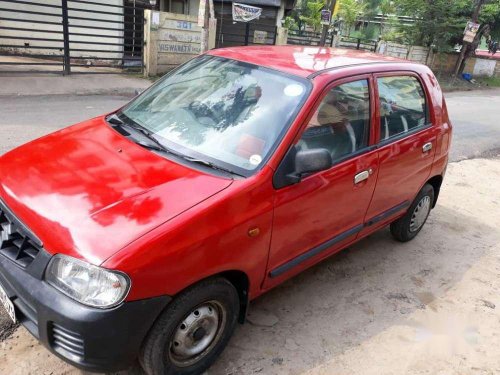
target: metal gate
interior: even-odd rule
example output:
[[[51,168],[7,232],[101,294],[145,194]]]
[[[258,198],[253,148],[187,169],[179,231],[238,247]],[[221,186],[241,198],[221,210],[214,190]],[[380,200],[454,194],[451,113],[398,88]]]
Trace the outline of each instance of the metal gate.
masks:
[[[138,0],[103,0],[98,2],[83,0],[0,0],[0,73],[57,73],[65,75],[70,74],[110,74],[120,72],[142,72],[144,43],[143,32],[144,9],[149,6],[149,2]]]
[[[378,42],[377,40],[368,39],[354,38],[356,37],[341,36],[339,43],[339,47],[355,49],[360,50],[364,50],[374,52],[376,51]]]
[[[275,44],[277,31],[276,23],[277,9],[279,8],[262,6],[262,12],[260,18],[247,22],[234,22],[232,16],[232,2],[227,2],[214,3],[215,13],[217,20],[216,43],[217,48],[247,45],[270,44]]]
[[[273,45],[276,43],[277,27],[272,25],[260,23],[253,21],[248,22],[237,22],[229,26],[226,24],[218,28],[216,38],[216,48],[235,46],[262,45],[262,44]]]
[[[287,44],[293,45],[314,46],[320,46],[321,32],[298,31],[292,30],[288,32]],[[339,36],[337,47],[369,51],[376,52],[378,42],[376,40],[356,38],[345,36]],[[326,37],[325,46],[329,46],[332,47],[334,42],[334,35],[329,32]]]
[[[319,46],[321,38],[321,32],[298,31],[294,30],[290,30],[288,33],[287,44],[293,45],[314,46]],[[332,46],[333,42],[333,34],[330,32],[328,32],[326,37],[325,44],[327,46]]]

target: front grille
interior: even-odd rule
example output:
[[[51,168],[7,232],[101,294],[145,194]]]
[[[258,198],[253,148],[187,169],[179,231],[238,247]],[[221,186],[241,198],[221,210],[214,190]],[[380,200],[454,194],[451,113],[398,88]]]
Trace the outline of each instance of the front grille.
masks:
[[[42,247],[41,241],[33,234],[29,230],[12,212],[0,199],[0,254],[2,254],[24,268],[28,266],[35,259]]]
[[[71,354],[79,356],[84,358],[84,341],[81,335],[75,332],[69,330],[55,323],[52,323],[52,344],[55,349],[61,349],[71,353]]]

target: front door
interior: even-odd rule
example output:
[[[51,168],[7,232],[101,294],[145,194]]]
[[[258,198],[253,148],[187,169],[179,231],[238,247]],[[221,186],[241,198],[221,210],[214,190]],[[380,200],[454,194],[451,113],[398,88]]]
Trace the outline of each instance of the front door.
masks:
[[[334,165],[328,170],[312,174],[303,178],[299,183],[276,190],[273,230],[268,268],[268,276],[263,287],[269,288],[338,250],[355,239],[363,227],[363,220],[375,187],[378,164],[378,155],[373,144],[376,135],[370,125],[374,117],[374,91],[371,76],[364,76],[335,82],[325,91],[319,104],[311,116],[300,138],[294,146],[299,150],[321,148],[326,149],[331,153]]]
[[[376,229],[404,213],[429,177],[434,158],[437,133],[437,128],[432,125],[432,113],[428,105],[428,97],[417,74],[397,72],[375,75],[375,81],[377,85],[377,99],[379,103],[378,128],[379,170],[376,189],[365,219],[367,225],[363,235]]]

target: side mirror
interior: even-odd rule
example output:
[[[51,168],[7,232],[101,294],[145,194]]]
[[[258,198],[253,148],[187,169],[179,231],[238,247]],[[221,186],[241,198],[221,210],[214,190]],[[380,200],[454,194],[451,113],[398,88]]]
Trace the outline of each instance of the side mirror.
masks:
[[[332,157],[329,151],[325,149],[319,148],[318,149],[304,150],[298,151],[295,157],[295,173],[299,175],[325,170],[330,168],[333,164]]]
[[[333,165],[332,157],[329,151],[321,148],[315,149],[298,151],[296,147],[291,147],[279,165],[273,177],[273,184],[274,188],[279,189],[300,182],[303,174],[316,172],[328,169]]]

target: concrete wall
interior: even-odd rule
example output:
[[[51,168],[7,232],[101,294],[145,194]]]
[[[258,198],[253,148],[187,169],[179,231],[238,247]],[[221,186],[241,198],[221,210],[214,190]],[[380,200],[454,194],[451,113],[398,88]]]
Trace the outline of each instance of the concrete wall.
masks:
[[[379,54],[405,59],[407,58],[409,50],[408,46],[402,45],[397,43],[389,42],[380,42],[377,47],[377,51]]]
[[[499,77],[500,77],[500,63],[498,60],[495,66],[495,69],[494,76]]]
[[[476,59],[472,72],[473,76],[482,76],[491,77],[495,75],[496,67],[498,64],[497,60],[492,59],[488,59],[476,58],[475,61]]]
[[[467,60],[464,70],[464,73],[472,74],[473,77],[491,77],[496,75],[496,66],[499,65],[496,60],[484,59],[482,58],[472,57]],[[452,74],[455,72],[455,68],[459,55],[458,53],[436,53],[433,57],[429,64],[426,64],[437,74]]]
[[[380,42],[376,52],[381,54],[409,60],[428,65],[432,70],[438,74],[453,74],[459,55],[458,53],[443,53],[433,54],[431,48],[419,46],[410,46],[389,42]],[[476,77],[484,77],[499,76],[500,70],[498,67],[500,64],[497,60],[485,58],[474,57],[468,59],[463,73],[469,73]]]
[[[458,54],[452,54],[438,53],[433,56],[428,65],[435,73],[446,74],[452,74],[454,71],[458,57]]]
[[[145,76],[152,76],[164,73],[187,61],[201,53],[202,29],[197,23],[197,17],[188,15],[176,14],[164,12],[153,12],[147,9],[145,12],[145,49],[144,53],[145,65]],[[214,19],[210,24],[209,33],[209,49],[215,46],[216,23]],[[155,23],[155,19],[160,22]]]
[[[276,43],[274,44],[279,45],[287,45],[288,33],[288,29],[280,26],[277,27]]]
[[[432,53],[430,49],[426,47],[416,46],[409,46],[401,44],[390,42],[380,41],[377,47],[377,53],[385,55],[405,59],[424,64],[428,63],[432,57]]]
[[[60,8],[53,8],[40,6],[11,3],[6,3],[1,6],[15,11],[13,12],[1,11],[3,17],[25,20],[33,20],[55,22],[61,23],[57,25],[50,25],[35,23],[0,20],[0,26],[34,29],[39,31],[20,31],[0,29],[0,36],[7,36],[45,38],[56,39],[61,41],[40,41],[24,39],[0,39],[0,45],[7,45],[24,46],[27,42],[28,46],[42,46],[55,47],[50,49],[22,48],[8,48],[8,50],[33,54],[49,54],[58,55],[63,54],[62,17]],[[98,56],[114,58],[122,58],[123,46],[96,45],[73,43],[80,41],[89,41],[109,43],[123,43],[123,39],[99,37],[90,37],[94,34],[102,34],[117,37],[123,37],[123,31],[99,30],[75,27],[75,25],[108,27],[120,29],[124,25],[106,22],[78,20],[71,20],[70,32],[86,34],[85,36],[70,36],[70,48],[81,49],[92,49],[112,52],[107,54],[99,53],[73,51],[71,55],[75,57],[88,56]],[[68,2],[68,7],[96,11],[101,11],[118,13],[118,15],[101,14],[92,12],[69,10],[69,16],[99,19],[110,21],[123,21],[123,8],[118,8],[88,4]],[[45,0],[40,2],[53,5],[61,5],[61,0]],[[22,13],[22,10],[42,12],[51,15],[39,15]],[[108,0],[109,4],[123,5],[123,0]],[[61,33],[51,33],[46,31],[58,31]]]
[[[430,48],[418,46],[411,46],[408,52],[408,54],[407,59],[418,63],[427,64],[430,60],[432,57],[432,51]]]

